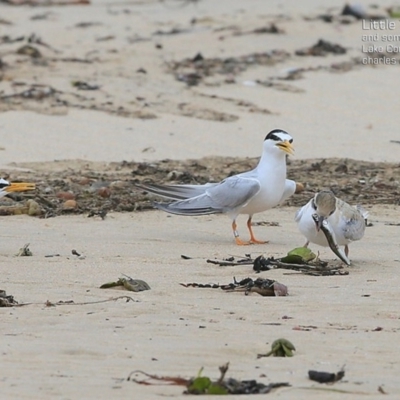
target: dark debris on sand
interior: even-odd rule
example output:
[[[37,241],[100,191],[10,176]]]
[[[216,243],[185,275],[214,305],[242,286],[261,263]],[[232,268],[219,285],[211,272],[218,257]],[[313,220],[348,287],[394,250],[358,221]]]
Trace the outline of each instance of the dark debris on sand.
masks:
[[[231,78],[247,70],[248,68],[256,66],[271,66],[284,61],[291,56],[288,52],[281,50],[273,50],[268,52],[248,54],[238,57],[214,58],[206,58],[200,53],[196,54],[193,58],[187,58],[183,60],[171,62],[167,64],[167,68],[170,73],[174,74],[177,80],[184,82],[189,86],[193,86],[198,85],[200,81],[215,74],[227,76]]]
[[[98,164],[86,163],[84,168],[72,162],[63,170],[52,171],[51,165],[47,165],[45,170],[30,172],[13,172],[7,179],[35,181],[37,187],[36,191],[18,195],[11,199],[2,199],[0,203],[0,214],[5,215],[23,213],[27,202],[36,202],[41,212],[33,214],[42,217],[51,217],[68,214],[85,214],[102,218],[109,212],[139,211],[152,209],[153,196],[135,187],[136,182],[154,182],[168,184],[203,184],[211,181],[218,182],[224,178],[253,168],[257,164],[258,158],[207,157],[202,159],[181,161],[165,160],[154,162],[121,162]],[[299,160],[289,161],[288,170],[288,178],[304,184],[305,190],[301,193],[293,195],[284,205],[302,206],[318,191],[329,188],[339,197],[351,204],[361,204],[365,206],[376,204],[400,204],[400,164],[390,163],[359,161],[348,159],[331,158],[327,159]]]

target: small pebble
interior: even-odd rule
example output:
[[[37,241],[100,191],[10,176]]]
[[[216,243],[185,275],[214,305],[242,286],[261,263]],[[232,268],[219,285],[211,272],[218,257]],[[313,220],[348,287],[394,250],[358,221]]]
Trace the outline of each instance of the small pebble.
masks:
[[[60,199],[67,200],[75,200],[75,196],[76,197],[72,192],[57,192],[56,197]]]
[[[105,187],[98,189],[97,192],[98,195],[104,198],[106,198],[110,197],[111,193],[111,191],[108,187]]]
[[[88,185],[92,183],[92,180],[88,178],[84,177],[86,178],[82,178],[79,182],[80,185]]]
[[[71,199],[72,200],[66,200],[63,205],[63,210],[72,210],[77,208],[77,203],[76,201]]]
[[[35,201],[31,199],[30,198],[27,202],[28,210],[28,215],[32,216],[36,216],[41,215],[42,211],[42,210],[39,204]]]

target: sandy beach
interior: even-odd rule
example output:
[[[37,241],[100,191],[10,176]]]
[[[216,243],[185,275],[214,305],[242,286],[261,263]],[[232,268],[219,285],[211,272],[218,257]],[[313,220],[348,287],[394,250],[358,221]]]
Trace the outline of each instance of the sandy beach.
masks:
[[[376,41],[386,51],[372,54],[362,53],[363,34],[400,34],[398,18],[394,30],[366,31],[354,16],[341,16],[343,1],[212,1],[155,0],[116,2],[93,0],[87,5],[21,4],[0,3],[0,171],[9,181],[22,179],[37,183],[36,193],[1,200],[1,207],[23,207],[32,198],[44,209],[40,216],[3,215],[0,249],[1,288],[25,306],[1,307],[2,321],[0,398],[9,399],[68,399],[183,398],[184,386],[140,385],[126,379],[134,369],[161,376],[195,377],[202,366],[204,377],[219,378],[218,366],[230,362],[227,376],[243,380],[255,379],[265,384],[287,381],[290,386],[273,390],[268,396],[285,399],[327,399],[394,398],[400,397],[398,342],[399,328],[399,173],[398,92],[399,54],[387,52],[387,43]],[[351,266],[344,268],[348,275],[312,276],[278,268],[256,274],[250,265],[218,266],[206,260],[261,255],[278,258],[305,242],[293,219],[300,201],[295,198],[284,205],[254,216],[255,233],[269,244],[240,247],[235,245],[229,219],[224,215],[181,217],[150,209],[150,197],[144,199],[132,183],[153,177],[170,182],[164,170],[197,178],[196,165],[202,166],[201,179],[220,177],[251,165],[260,155],[264,136],[273,128],[283,128],[294,137],[295,155],[288,164],[288,175],[302,178],[308,196],[319,190],[347,185],[340,193],[346,201],[360,201],[371,215],[364,239],[350,245]],[[179,283],[228,284],[235,278],[270,278],[288,286],[289,296],[276,298],[208,288],[183,287]],[[152,289],[138,293],[98,287],[121,277],[121,273],[147,282]],[[274,339],[288,338],[297,347],[293,357],[257,358],[257,354],[268,352]],[[335,373],[344,368],[345,377],[331,386],[308,380],[309,369]],[[102,197],[86,188],[102,179],[111,180],[110,193]],[[389,17],[386,9],[394,4],[383,0],[377,9],[362,0],[367,14]],[[75,190],[77,208],[65,211],[59,192]],[[340,264],[330,249],[311,245],[323,261]],[[311,56],[319,39],[341,47]],[[395,58],[394,65],[363,64],[365,58]],[[26,242],[34,255],[28,257],[14,256]],[[246,216],[238,217],[240,234],[247,239]],[[106,218],[87,216],[91,209],[107,209]],[[332,175],[320,170],[324,165],[332,166]],[[273,24],[279,33],[267,33]],[[125,197],[118,201],[121,186]]]

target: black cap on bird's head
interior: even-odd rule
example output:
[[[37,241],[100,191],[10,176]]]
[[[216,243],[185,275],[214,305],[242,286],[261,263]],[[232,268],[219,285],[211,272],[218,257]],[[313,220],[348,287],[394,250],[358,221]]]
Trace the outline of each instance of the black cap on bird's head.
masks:
[[[294,149],[292,144],[293,140],[293,139],[290,134],[289,134],[285,131],[281,129],[274,129],[267,134],[264,140],[264,142],[273,143],[273,145],[277,147],[281,150],[288,154],[294,155]]]
[[[2,178],[0,178],[0,190],[1,190],[9,186],[11,184],[8,181]]]

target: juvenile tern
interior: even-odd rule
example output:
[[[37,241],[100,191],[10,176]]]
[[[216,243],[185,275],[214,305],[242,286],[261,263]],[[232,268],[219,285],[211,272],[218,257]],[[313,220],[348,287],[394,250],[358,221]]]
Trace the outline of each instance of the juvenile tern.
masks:
[[[281,203],[297,191],[302,191],[302,185],[286,178],[286,154],[293,154],[294,150],[292,145],[293,139],[288,133],[280,129],[275,129],[268,133],[263,142],[263,151],[258,164],[253,170],[235,175],[227,178],[218,183],[209,183],[202,185],[177,185],[137,184],[138,187],[152,193],[175,201],[168,203],[154,203],[156,208],[173,214],[195,216],[222,213],[226,213],[232,220],[232,228],[236,243],[242,245],[268,242],[256,240],[252,228],[252,218],[254,214],[265,211],[276,206]],[[236,220],[239,214],[248,214],[247,226],[250,234],[250,241],[246,242],[240,239],[237,227]]]
[[[11,182],[11,183],[6,180],[2,178],[0,178],[0,198],[5,196],[9,193],[14,192],[21,192],[25,191],[34,190],[35,188],[35,184],[31,183],[23,182]]]
[[[330,232],[333,232],[334,240],[338,246],[344,246],[346,258],[349,253],[349,249],[348,245],[353,241],[360,240],[364,235],[368,213],[360,206],[352,206],[338,198],[330,191],[321,191],[314,196],[308,203],[297,211],[295,216],[295,220],[301,233],[307,238],[304,247],[308,246],[310,242],[322,246],[330,246],[326,237],[321,228],[325,223]]]

